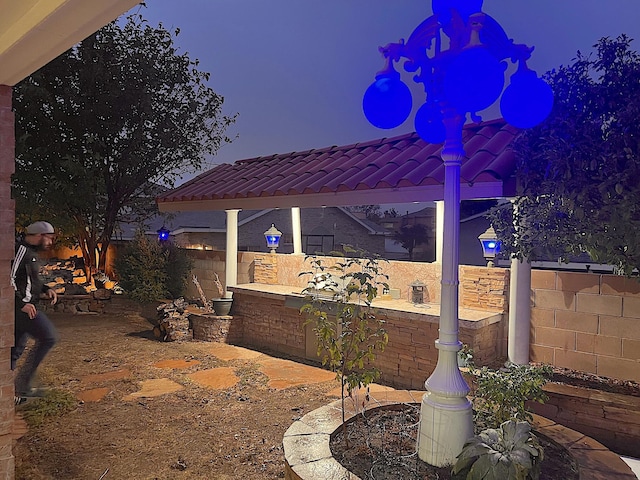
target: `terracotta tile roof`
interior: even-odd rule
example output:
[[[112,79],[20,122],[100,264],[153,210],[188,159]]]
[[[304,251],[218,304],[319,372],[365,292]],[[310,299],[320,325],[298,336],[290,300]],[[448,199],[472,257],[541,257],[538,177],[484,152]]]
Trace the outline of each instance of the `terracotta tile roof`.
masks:
[[[340,206],[442,200],[445,169],[441,159],[442,144],[427,144],[414,133],[348,145],[259,157],[219,165],[176,188],[161,195],[157,200],[161,210],[218,210],[234,208],[257,209],[281,207]],[[466,154],[461,167],[461,199],[484,198],[495,198],[513,195],[515,160],[511,145],[519,130],[500,119],[481,123],[464,125],[463,138]]]

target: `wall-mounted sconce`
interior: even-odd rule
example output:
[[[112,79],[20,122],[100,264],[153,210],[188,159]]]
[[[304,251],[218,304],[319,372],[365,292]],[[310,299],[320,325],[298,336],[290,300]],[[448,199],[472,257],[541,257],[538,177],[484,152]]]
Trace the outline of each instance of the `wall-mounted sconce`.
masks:
[[[485,232],[478,236],[480,242],[482,247],[484,257],[487,262],[487,267],[494,267],[494,259],[496,255],[500,252],[501,248],[501,241],[497,237],[496,232],[491,225]]]
[[[279,245],[280,240],[282,233],[276,228],[273,223],[272,226],[268,230],[264,232],[264,235],[266,240],[267,246],[270,250],[270,253],[274,254]]]
[[[158,241],[163,242],[168,240],[169,239],[170,231],[164,225],[158,230],[157,231],[158,237]]]

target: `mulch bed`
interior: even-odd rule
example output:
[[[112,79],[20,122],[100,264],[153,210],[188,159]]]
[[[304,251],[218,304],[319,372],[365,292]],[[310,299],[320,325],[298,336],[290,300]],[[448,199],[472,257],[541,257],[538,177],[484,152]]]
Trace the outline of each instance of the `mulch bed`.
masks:
[[[402,405],[400,409],[379,409],[356,416],[352,422],[347,425],[346,436],[348,440],[348,448],[345,440],[345,436],[341,430],[332,438],[330,445],[334,458],[350,471],[364,480],[447,480],[451,479],[451,469],[447,467],[440,468],[432,466],[420,460],[415,451],[415,444],[419,426],[419,406],[411,405]],[[564,448],[541,435],[537,434],[545,455],[542,465],[541,480],[575,480],[579,478],[576,464]]]

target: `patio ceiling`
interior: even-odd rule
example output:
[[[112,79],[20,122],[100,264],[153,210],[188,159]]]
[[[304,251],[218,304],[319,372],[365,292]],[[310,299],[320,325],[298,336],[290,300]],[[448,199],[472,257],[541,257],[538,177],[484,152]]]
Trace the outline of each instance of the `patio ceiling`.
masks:
[[[413,133],[349,145],[260,157],[219,165],[157,198],[160,211],[286,208],[291,207],[341,206],[436,201],[444,198],[444,166],[441,158],[442,144],[428,144]],[[466,153],[461,166],[461,199],[499,198],[513,196],[515,192],[515,157],[511,145],[519,130],[500,119],[464,126],[463,141]]]
[[[0,0],[0,85],[13,86],[61,54],[72,46],[90,35],[140,2],[140,0]]]

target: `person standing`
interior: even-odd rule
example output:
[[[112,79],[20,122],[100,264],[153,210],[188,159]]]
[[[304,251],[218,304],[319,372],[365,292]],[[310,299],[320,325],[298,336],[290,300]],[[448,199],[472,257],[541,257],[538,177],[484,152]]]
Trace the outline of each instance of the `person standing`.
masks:
[[[50,222],[38,221],[27,226],[24,236],[16,245],[16,253],[11,268],[10,281],[15,290],[15,343],[11,350],[11,369],[15,371],[19,359],[24,351],[29,337],[33,337],[35,341],[33,356],[23,367],[20,374],[15,377],[21,380],[20,385],[16,385],[16,394],[14,398],[16,404],[22,403],[27,397],[42,396],[42,391],[32,386],[32,382],[37,368],[50,350],[57,343],[58,335],[54,325],[46,315],[36,307],[38,299],[48,299],[53,306],[57,301],[57,295],[55,291],[43,283],[40,276],[40,263],[37,252],[50,249],[54,241],[55,231]]]

